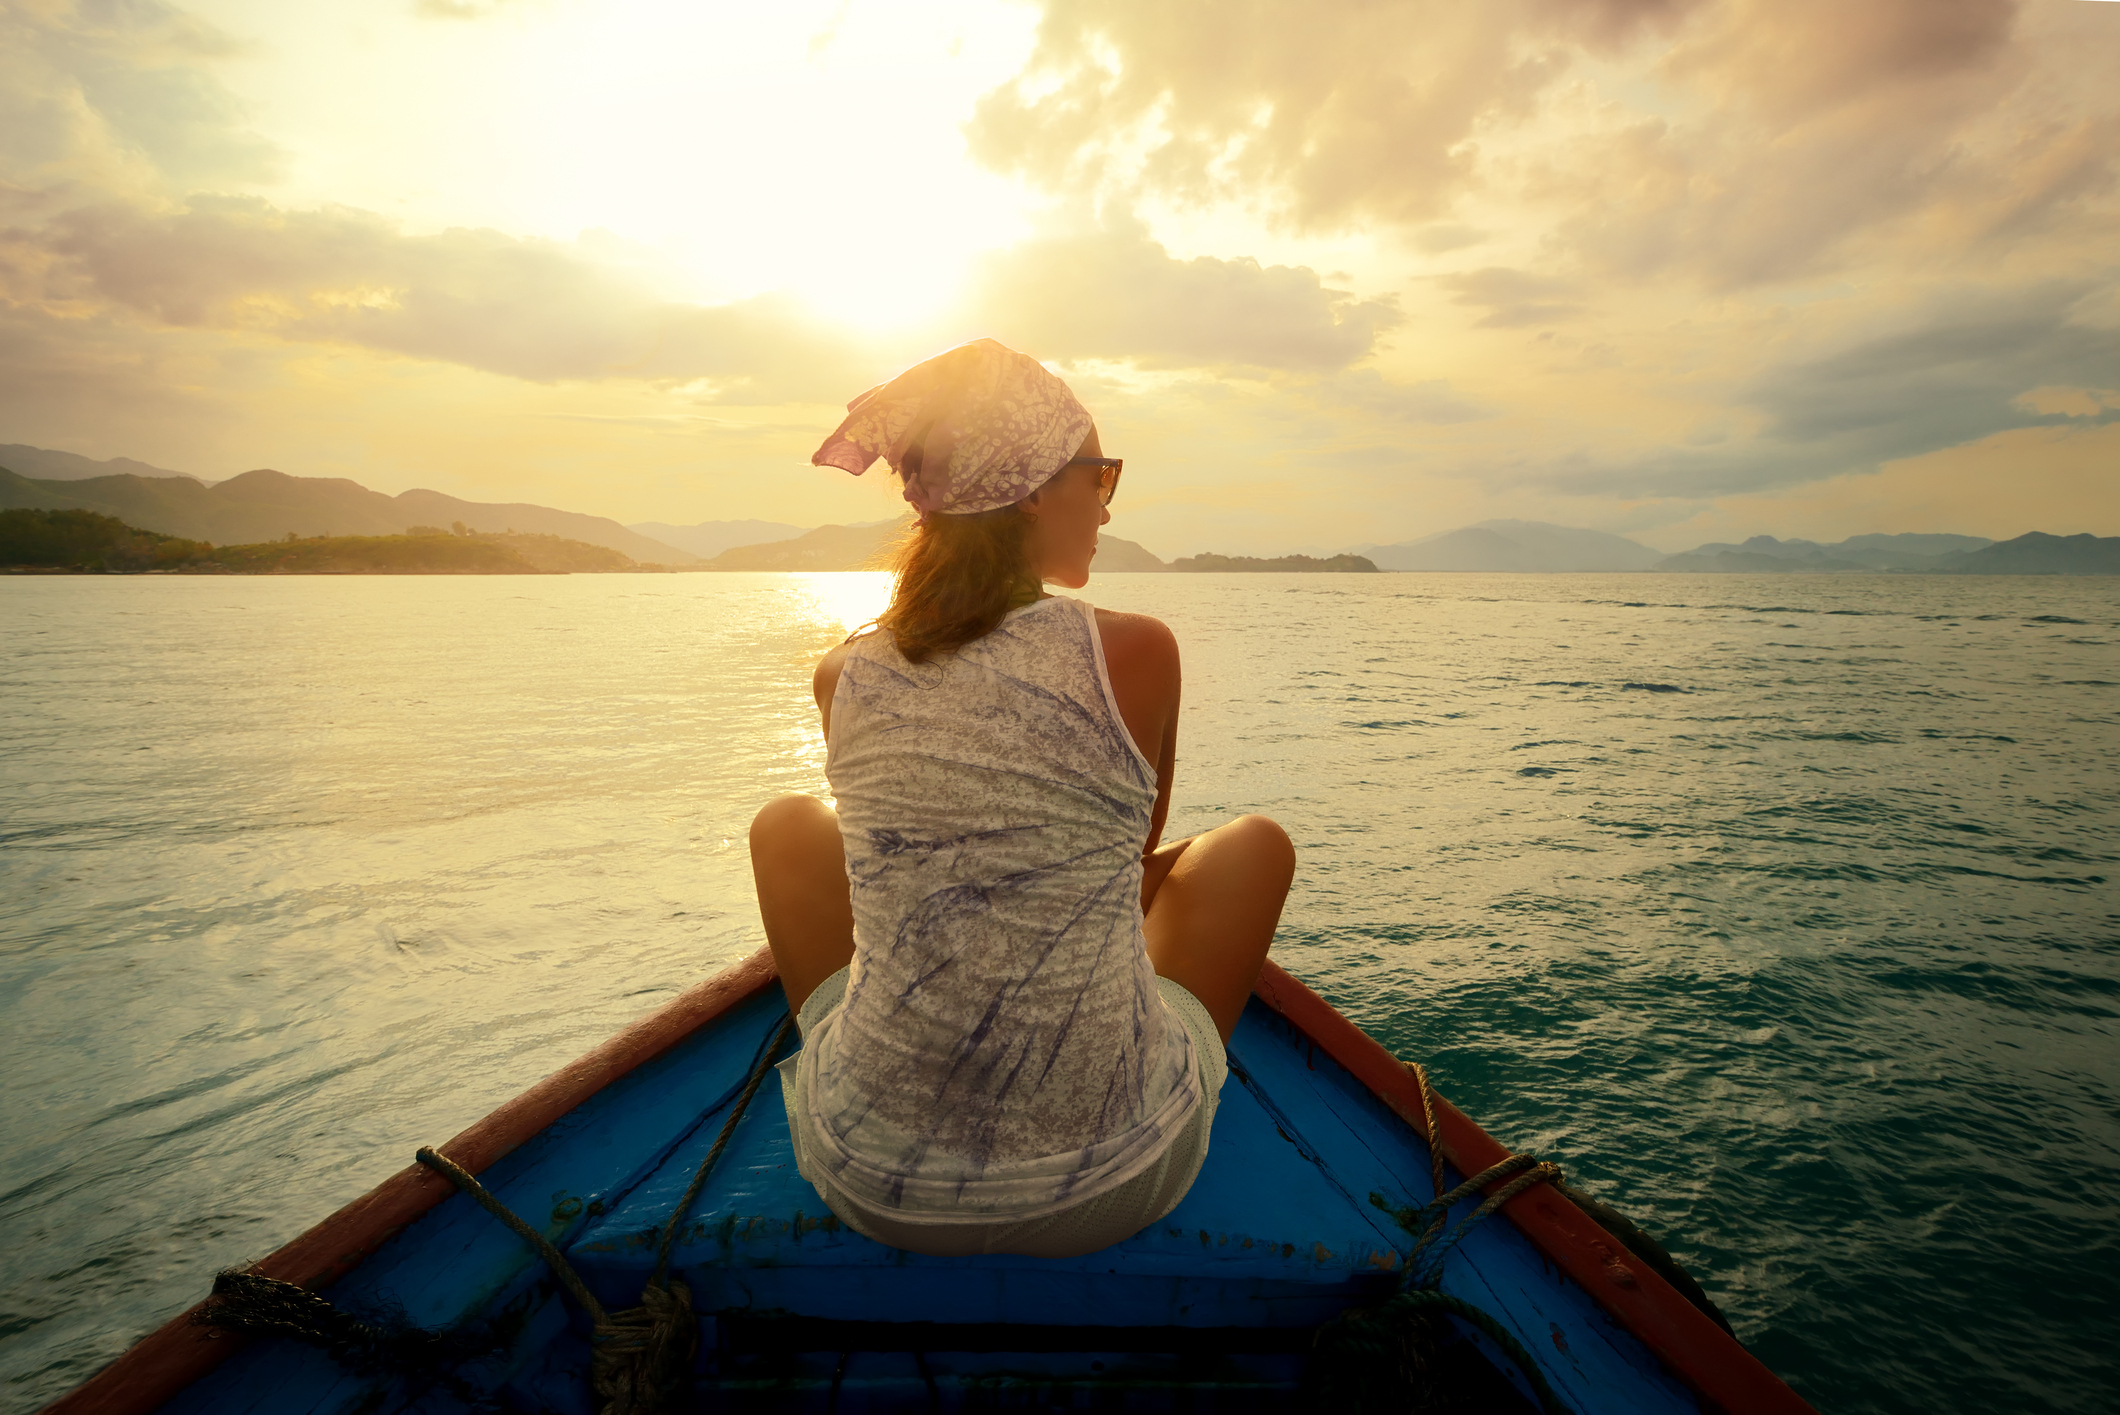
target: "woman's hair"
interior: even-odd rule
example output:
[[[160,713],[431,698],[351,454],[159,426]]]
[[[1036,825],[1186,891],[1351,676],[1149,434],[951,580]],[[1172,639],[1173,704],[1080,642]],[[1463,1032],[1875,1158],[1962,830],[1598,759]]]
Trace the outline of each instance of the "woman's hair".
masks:
[[[989,511],[967,514],[931,514],[913,526],[891,556],[896,578],[889,606],[876,622],[879,628],[889,633],[903,657],[916,664],[957,649],[991,632],[1012,608],[1034,601],[1042,594],[1039,576],[1031,566],[1026,542],[1033,520],[1014,504]]]

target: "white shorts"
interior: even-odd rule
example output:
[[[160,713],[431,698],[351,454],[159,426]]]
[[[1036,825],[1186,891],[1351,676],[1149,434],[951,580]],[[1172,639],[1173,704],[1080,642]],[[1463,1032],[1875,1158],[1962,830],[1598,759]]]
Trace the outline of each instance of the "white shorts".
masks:
[[[1144,1171],[1118,1187],[1063,1210],[1026,1221],[971,1220],[960,1224],[906,1223],[867,1206],[840,1189],[820,1167],[806,1162],[801,1147],[810,1131],[801,1068],[807,1064],[807,1050],[782,1068],[782,1093],[801,1169],[818,1176],[812,1181],[825,1205],[852,1229],[885,1245],[935,1256],[1010,1254],[1057,1258],[1085,1255],[1124,1240],[1170,1213],[1190,1189],[1206,1158],[1212,1121],[1227,1072],[1226,1053],[1212,1018],[1194,995],[1172,980],[1157,978],[1159,993],[1192,1038],[1202,1086],[1202,1102],[1162,1155]],[[803,1036],[843,1001],[849,974],[844,967],[821,983],[805,1002],[795,1020]]]

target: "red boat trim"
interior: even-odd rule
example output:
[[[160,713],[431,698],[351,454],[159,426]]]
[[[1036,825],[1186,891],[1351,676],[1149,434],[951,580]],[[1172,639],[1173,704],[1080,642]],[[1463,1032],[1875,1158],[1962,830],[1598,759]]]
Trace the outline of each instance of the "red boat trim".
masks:
[[[1500,1210],[1560,1269],[1576,1281],[1714,1409],[1733,1415],[1811,1412],[1810,1406],[1650,1269],[1628,1262],[1627,1250],[1567,1199],[1539,1185]],[[769,952],[761,950],[632,1025],[572,1064],[557,1071],[447,1143],[443,1150],[469,1172],[480,1172],[631,1071],[668,1051],[702,1027],[778,982]],[[414,1163],[247,1270],[319,1290],[347,1274],[404,1228],[455,1192],[447,1180]],[[245,1337],[191,1324],[200,1303],[165,1323],[81,1386],[45,1408],[41,1415],[149,1415],[248,1343]],[[1255,994],[1356,1077],[1416,1131],[1426,1135],[1417,1087],[1403,1064],[1296,978],[1268,960]],[[1462,1173],[1477,1173],[1510,1152],[1439,1095],[1434,1099],[1443,1155]]]
[[[1721,1329],[1573,1204],[1548,1186],[1537,1185],[1500,1209],[1559,1269],[1584,1288],[1620,1325],[1634,1334],[1711,1408],[1731,1415],[1812,1412],[1812,1408],[1737,1341]],[[1302,1032],[1426,1138],[1419,1086],[1405,1065],[1312,990],[1269,959],[1255,991],[1259,999]],[[1511,1152],[1439,1095],[1434,1097],[1440,1149],[1461,1174],[1475,1174],[1507,1157]]]
[[[496,1162],[612,1083],[664,1053],[702,1027],[779,981],[769,953],[763,950],[694,987],[488,1115],[441,1148],[463,1168],[475,1174]],[[247,1270],[317,1290],[344,1276],[409,1224],[455,1192],[450,1182],[415,1162]],[[245,1337],[191,1324],[200,1303],[167,1322],[77,1389],[45,1408],[43,1415],[149,1415],[248,1343]]]

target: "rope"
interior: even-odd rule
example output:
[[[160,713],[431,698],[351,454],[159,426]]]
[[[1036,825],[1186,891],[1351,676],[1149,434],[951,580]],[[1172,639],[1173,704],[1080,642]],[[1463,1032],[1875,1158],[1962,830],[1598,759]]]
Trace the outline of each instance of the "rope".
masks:
[[[1430,1156],[1433,1199],[1417,1208],[1394,1208],[1376,1194],[1370,1196],[1373,1205],[1393,1215],[1417,1240],[1407,1262],[1407,1287],[1432,1290],[1439,1285],[1443,1262],[1470,1230],[1516,1196],[1540,1183],[1561,1181],[1561,1167],[1527,1154],[1512,1154],[1446,1192],[1444,1162],[1435,1115],[1433,1094],[1425,1068],[1418,1062],[1406,1062],[1420,1095]],[[1483,1202],[1444,1237],[1443,1232],[1450,1209],[1506,1178],[1510,1181]]]
[[[607,1314],[556,1247],[492,1196],[475,1178],[432,1148],[418,1150],[418,1161],[450,1179],[457,1187],[532,1245],[591,1318],[592,1382],[601,1415],[656,1415],[686,1379],[697,1353],[698,1331],[687,1286],[667,1280],[669,1263],[677,1232],[771,1067],[771,1061],[795,1026],[792,1015],[785,1017],[753,1061],[747,1081],[715,1141],[662,1229],[656,1265],[637,1306]]]
[[[796,1025],[791,1014],[784,1018],[761,1053],[754,1061],[745,1087],[712,1147],[698,1168],[689,1186],[666,1222],[658,1251],[658,1261],[649,1286],[661,1286],[664,1282],[675,1237],[683,1217],[690,1209],[770,1067],[772,1059]]]
[[[1369,1196],[1373,1205],[1390,1213],[1416,1239],[1406,1264],[1400,1292],[1375,1308],[1348,1312],[1320,1332],[1320,1337],[1374,1356],[1391,1356],[1394,1330],[1405,1338],[1407,1325],[1429,1315],[1459,1317],[1493,1340],[1524,1375],[1547,1415],[1568,1415],[1537,1363],[1512,1333],[1478,1306],[1439,1291],[1444,1261],[1471,1229],[1518,1195],[1539,1184],[1561,1180],[1561,1167],[1526,1154],[1513,1154],[1446,1191],[1444,1160],[1435,1116],[1434,1097],[1423,1065],[1407,1062],[1419,1090],[1431,1164],[1432,1200],[1418,1207],[1395,1208],[1377,1194]],[[1449,1210],[1505,1178],[1506,1183],[1445,1234]]]
[[[213,1300],[192,1317],[195,1324],[233,1331],[292,1339],[320,1349],[347,1369],[365,1376],[387,1375],[409,1379],[417,1388],[439,1382],[468,1403],[475,1397],[451,1372],[459,1363],[490,1354],[501,1344],[492,1331],[436,1333],[419,1328],[395,1311],[368,1322],[340,1309],[303,1286],[233,1269],[217,1274],[212,1287]]]
[[[529,1243],[552,1269],[569,1292],[590,1316],[593,1325],[601,1327],[609,1322],[606,1313],[558,1249],[541,1233],[504,1206],[474,1177],[438,1151],[423,1146],[416,1153],[417,1162],[445,1176],[475,1202]]]
[[[715,1141],[663,1227],[655,1269],[636,1307],[607,1313],[556,1246],[494,1197],[475,1177],[431,1146],[417,1150],[417,1162],[440,1174],[530,1245],[590,1318],[593,1386],[601,1415],[656,1415],[685,1381],[697,1352],[698,1330],[686,1285],[668,1280],[669,1262],[677,1233],[794,1025],[791,1015],[784,1018],[754,1058],[747,1079]],[[453,1373],[453,1367],[502,1346],[498,1333],[440,1333],[424,1330],[401,1318],[365,1323],[302,1286],[232,1270],[216,1277],[212,1301],[194,1319],[198,1324],[287,1337],[318,1347],[357,1375],[402,1377],[429,1384],[439,1381],[469,1405],[476,1397]]]
[[[1570,1415],[1569,1409],[1559,1400],[1536,1361],[1509,1330],[1477,1305],[1432,1289],[1406,1290],[1374,1308],[1350,1311],[1321,1331],[1319,1345],[1328,1347],[1333,1354],[1349,1354],[1370,1357],[1372,1370],[1378,1363],[1398,1361],[1402,1355],[1402,1343],[1413,1334],[1408,1329],[1428,1314],[1456,1316],[1469,1323],[1496,1343],[1525,1376],[1546,1415]]]

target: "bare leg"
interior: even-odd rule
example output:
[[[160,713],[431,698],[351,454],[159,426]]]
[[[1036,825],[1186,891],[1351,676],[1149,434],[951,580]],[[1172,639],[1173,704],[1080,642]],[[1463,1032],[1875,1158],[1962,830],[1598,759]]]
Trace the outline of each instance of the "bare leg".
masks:
[[[836,813],[822,801],[809,795],[788,795],[770,802],[753,821],[749,837],[753,872],[761,917],[791,1011],[797,1011],[820,983],[852,960],[853,926],[844,853]]]
[[[1247,815],[1209,832],[1161,848],[1144,861],[1144,900],[1147,952],[1157,973],[1191,990],[1213,1018],[1224,1042],[1228,1041],[1261,970],[1293,877],[1296,856],[1284,831],[1267,816]]]

